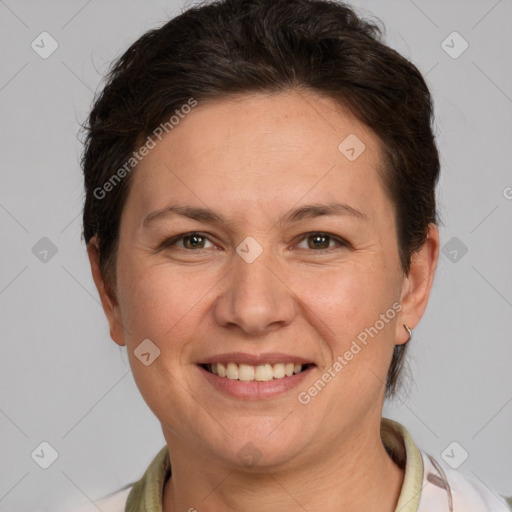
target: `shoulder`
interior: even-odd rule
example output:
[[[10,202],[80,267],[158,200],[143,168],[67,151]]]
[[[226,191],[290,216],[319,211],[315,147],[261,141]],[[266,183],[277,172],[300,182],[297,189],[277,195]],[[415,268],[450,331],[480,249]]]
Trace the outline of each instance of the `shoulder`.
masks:
[[[125,512],[126,505],[128,496],[134,484],[130,484],[121,489],[99,499],[96,503],[102,512]]]
[[[92,494],[88,500],[77,506],[67,507],[66,510],[71,510],[74,512],[98,512],[99,509],[102,512],[125,512],[127,500],[129,494],[134,484],[131,483],[106,495],[100,495],[100,496]]]
[[[121,489],[110,494],[106,496],[101,497],[96,503],[102,512],[125,512],[126,502],[128,500],[128,496],[132,490],[133,484],[129,484],[131,485],[126,486]]]
[[[450,467],[443,461],[437,460],[428,454],[421,452],[424,468],[423,490],[421,496],[418,511],[436,510],[444,505],[445,508],[438,509],[453,512],[510,512],[512,508],[504,497],[491,489],[478,479]]]
[[[167,444],[156,454],[140,479],[127,485],[101,498],[95,502],[102,512],[133,512],[141,510],[161,511],[163,491],[166,480],[170,477],[171,473],[169,454]]]

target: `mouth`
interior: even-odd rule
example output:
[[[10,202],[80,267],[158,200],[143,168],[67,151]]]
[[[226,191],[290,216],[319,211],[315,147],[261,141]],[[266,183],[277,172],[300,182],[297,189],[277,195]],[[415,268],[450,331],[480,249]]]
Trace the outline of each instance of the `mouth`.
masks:
[[[313,363],[304,364],[291,362],[287,363],[268,363],[257,365],[253,365],[241,363],[230,362],[228,363],[210,363],[200,365],[208,372],[221,378],[246,382],[267,382],[288,377],[299,374],[311,367]]]
[[[285,395],[297,388],[304,385],[304,381],[311,372],[318,367],[315,363],[292,355],[280,354],[261,354],[257,356],[248,354],[236,353],[215,356],[205,361],[196,364],[205,379],[217,391],[232,398],[253,400],[270,399]]]

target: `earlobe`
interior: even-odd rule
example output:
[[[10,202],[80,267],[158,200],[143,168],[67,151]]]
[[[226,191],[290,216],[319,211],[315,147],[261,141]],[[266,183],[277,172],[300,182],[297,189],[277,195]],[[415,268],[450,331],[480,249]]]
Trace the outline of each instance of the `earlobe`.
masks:
[[[125,345],[123,333],[123,329],[119,315],[119,308],[116,295],[110,284],[106,280],[102,274],[99,259],[99,243],[96,235],[90,239],[87,246],[87,250],[93,278],[98,291],[103,309],[109,323],[110,333],[111,338],[119,345]]]
[[[396,330],[396,344],[403,344],[410,340],[410,335],[408,331],[403,325],[407,325],[411,330],[415,328],[421,319],[426,309],[434,278],[439,255],[439,232],[437,226],[431,222],[428,229],[427,237],[421,249],[412,255],[410,268],[408,273],[403,282],[401,300],[402,308]]]

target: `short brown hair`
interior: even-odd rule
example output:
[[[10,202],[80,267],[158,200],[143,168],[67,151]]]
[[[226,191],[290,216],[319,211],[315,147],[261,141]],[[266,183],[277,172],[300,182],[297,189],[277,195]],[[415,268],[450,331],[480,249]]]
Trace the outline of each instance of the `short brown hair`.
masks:
[[[253,92],[276,92],[299,89],[320,93],[337,100],[379,136],[384,156],[384,181],[396,211],[399,256],[404,273],[408,273],[412,254],[424,245],[429,223],[437,223],[435,191],[440,165],[432,127],[433,107],[430,92],[421,74],[413,64],[381,41],[383,32],[376,24],[360,18],[348,4],[326,0],[220,0],[193,6],[161,27],[146,33],[130,46],[111,68],[102,91],[96,100],[85,126],[86,136],[82,159],[86,196],[83,214],[83,235],[86,243],[96,234],[99,240],[100,266],[106,279],[115,285],[115,265],[121,213],[132,181],[130,172],[102,197],[96,192],[129,160],[139,141],[152,133],[154,129],[192,97],[199,102]],[[396,345],[386,382],[386,392],[389,397],[395,393],[404,361],[407,344]]]

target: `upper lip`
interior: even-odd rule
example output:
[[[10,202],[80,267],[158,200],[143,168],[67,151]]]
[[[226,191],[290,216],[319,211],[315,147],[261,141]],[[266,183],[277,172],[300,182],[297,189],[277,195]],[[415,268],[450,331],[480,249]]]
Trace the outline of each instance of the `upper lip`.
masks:
[[[244,364],[255,366],[266,364],[282,363],[309,364],[315,364],[310,360],[295,355],[280,353],[269,353],[253,354],[237,352],[233,353],[225,353],[212,356],[205,359],[201,360],[199,364],[210,364],[221,363],[225,365],[229,363]]]

